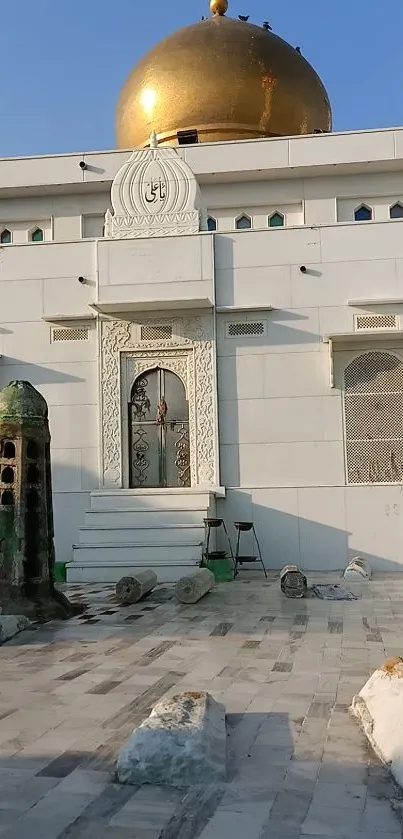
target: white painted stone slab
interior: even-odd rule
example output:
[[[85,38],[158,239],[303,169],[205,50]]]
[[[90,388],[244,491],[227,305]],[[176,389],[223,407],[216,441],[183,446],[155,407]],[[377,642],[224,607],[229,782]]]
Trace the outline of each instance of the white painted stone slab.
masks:
[[[382,668],[376,670],[352,702],[352,711],[360,722],[366,735],[374,750],[383,763],[387,764],[399,785],[403,787],[403,659],[396,657],[386,661]]]
[[[0,614],[0,645],[31,625],[31,621],[23,615],[6,615]]]
[[[131,736],[120,752],[117,762],[117,775],[120,783],[138,785],[144,784],[167,785],[178,787],[189,787],[199,784],[210,784],[226,780],[226,743],[225,708],[206,692],[188,692],[160,701],[154,708],[151,714]]]
[[[352,559],[348,565],[344,573],[344,579],[353,582],[357,581],[358,582],[368,581],[371,577],[371,568],[369,563],[360,557],[358,556]]]

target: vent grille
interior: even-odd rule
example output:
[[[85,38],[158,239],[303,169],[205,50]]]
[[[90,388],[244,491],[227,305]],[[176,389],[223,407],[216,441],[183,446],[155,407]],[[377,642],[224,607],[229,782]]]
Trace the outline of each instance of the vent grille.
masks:
[[[226,333],[227,337],[254,337],[266,335],[266,322],[264,321],[255,322],[249,321],[244,322],[238,322],[228,323]]]
[[[81,326],[79,327],[59,327],[51,329],[51,338],[52,342],[79,341],[89,341],[89,327],[85,326]]]
[[[392,329],[399,329],[399,320],[397,316],[392,314],[385,314],[383,315],[356,315],[355,324],[356,331],[358,331]]]
[[[141,327],[141,341],[168,340],[172,339],[172,325],[145,325]]]
[[[345,416],[346,454],[348,483],[400,483],[403,479],[403,361],[390,353],[380,352],[369,352],[358,357],[346,368],[344,380],[345,386],[344,398]]]

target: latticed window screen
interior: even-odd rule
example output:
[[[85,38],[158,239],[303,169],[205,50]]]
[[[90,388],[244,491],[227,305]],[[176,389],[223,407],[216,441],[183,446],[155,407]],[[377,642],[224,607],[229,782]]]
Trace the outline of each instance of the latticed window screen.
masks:
[[[257,322],[247,321],[245,322],[236,322],[227,324],[227,337],[235,337],[260,336],[265,334],[266,330],[266,325],[264,321]]]
[[[383,315],[357,315],[355,322],[357,331],[361,331],[377,329],[393,329],[399,327],[399,320],[397,316],[393,314],[385,314]]]
[[[71,341],[85,341],[89,340],[89,328],[85,326],[75,327],[59,327],[51,329],[51,338],[52,342]]]
[[[145,325],[141,326],[141,341],[164,340],[168,340],[172,339],[172,325],[162,325]]]
[[[392,353],[376,351],[363,354],[353,360],[345,370],[344,379],[345,429],[346,443],[347,475],[348,483],[394,483],[403,481],[403,361]]]

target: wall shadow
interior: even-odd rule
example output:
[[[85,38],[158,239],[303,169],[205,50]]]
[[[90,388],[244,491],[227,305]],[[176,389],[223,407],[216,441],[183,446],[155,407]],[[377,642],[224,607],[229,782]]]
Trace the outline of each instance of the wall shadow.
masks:
[[[236,531],[233,525],[233,521],[250,521],[254,522],[266,570],[279,570],[287,564],[296,564],[304,570],[312,572],[337,572],[344,570],[349,561],[355,556],[359,555],[369,562],[373,571],[393,573],[402,569],[400,564],[376,553],[349,547],[349,540],[353,533],[345,530],[254,503],[252,499],[252,493],[241,489],[228,490],[226,499],[219,499],[217,503],[219,515],[224,517],[234,551],[236,544]],[[252,533],[245,533],[242,538],[242,553],[257,555]],[[220,549],[226,548],[225,540],[220,536]],[[249,567],[258,571],[261,566],[256,563]],[[244,565],[245,574],[248,566]]]
[[[6,356],[1,356],[0,373],[0,389],[4,388],[14,378],[19,378],[18,374],[13,378],[12,372],[12,367],[20,370],[24,369],[24,380],[30,382],[34,387],[49,384],[61,384],[85,381],[83,378],[75,376],[38,364]]]

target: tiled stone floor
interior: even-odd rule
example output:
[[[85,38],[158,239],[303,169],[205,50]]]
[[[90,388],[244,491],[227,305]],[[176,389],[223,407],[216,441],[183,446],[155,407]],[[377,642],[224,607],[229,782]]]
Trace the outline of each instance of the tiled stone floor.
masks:
[[[267,582],[260,576],[222,585],[196,606],[177,605],[169,587],[161,587],[141,605],[118,609],[113,600],[113,589],[107,586],[69,587],[69,596],[89,603],[87,613],[67,623],[53,623],[22,634],[0,649],[0,839],[265,839],[338,837],[342,839],[391,839],[402,835],[399,792],[371,751],[348,711],[349,703],[374,668],[387,656],[402,653],[403,609],[403,575],[374,578],[356,602],[292,601],[282,597],[274,575]],[[114,759],[121,744],[162,695],[188,689],[206,689],[226,704],[228,732],[228,784],[224,787],[195,788],[183,795],[171,789],[118,787],[114,782]],[[311,576],[310,582],[334,582],[328,575]]]

